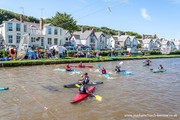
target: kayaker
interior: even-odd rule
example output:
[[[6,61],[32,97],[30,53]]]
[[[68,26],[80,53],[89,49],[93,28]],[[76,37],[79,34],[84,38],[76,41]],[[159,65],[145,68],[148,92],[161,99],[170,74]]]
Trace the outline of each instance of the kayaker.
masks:
[[[71,71],[71,69],[69,65],[70,64],[67,64],[65,69],[67,70],[65,71]]]
[[[161,64],[160,64],[158,68],[160,70],[164,70],[164,69]]]
[[[84,83],[87,84],[89,83],[89,78],[88,73],[85,73],[83,79],[82,77],[82,82],[86,82]]]
[[[145,62],[146,65],[150,65],[151,60],[150,62],[149,58],[147,58],[147,60]]]
[[[120,66],[116,66],[115,70],[116,72],[120,72]]]
[[[79,64],[79,67],[82,67],[83,66],[81,61]]]
[[[86,89],[88,89],[86,85],[85,86],[85,82],[82,82],[82,84],[79,88],[79,93],[82,94],[91,94],[89,95],[93,94]]]
[[[101,68],[102,74],[106,74],[106,71],[104,67]]]

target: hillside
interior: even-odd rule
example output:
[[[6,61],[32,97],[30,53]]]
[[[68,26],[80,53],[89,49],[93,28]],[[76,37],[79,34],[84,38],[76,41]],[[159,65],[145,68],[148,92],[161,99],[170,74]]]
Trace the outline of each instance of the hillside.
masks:
[[[0,10],[0,24],[2,24],[2,21],[7,21],[13,18],[17,18],[15,19],[20,20],[20,14],[19,14],[9,11],[1,9]],[[24,15],[24,17],[25,21],[32,22],[34,22],[39,23],[39,19],[35,18],[31,16],[28,16]]]
[[[1,25],[2,21],[8,21],[9,19],[16,18],[18,21],[20,18],[20,14],[19,14],[9,11],[1,9],[0,10],[0,23]],[[101,31],[106,34],[111,35],[116,35],[118,34],[118,30],[111,29],[106,27],[95,27],[97,32],[100,32]],[[35,18],[31,16],[28,16],[24,15],[24,17],[25,21],[32,22],[34,22],[39,23],[39,19]],[[133,32],[128,31],[128,34],[131,35],[136,36],[136,38],[142,38],[142,36],[140,34]],[[76,28],[75,26],[73,31],[80,31],[82,26],[84,25],[76,25]],[[93,30],[91,29],[95,26],[89,26],[88,25],[84,26],[86,29],[87,30]],[[49,18],[44,20],[45,23],[49,23],[52,19],[53,18]],[[122,35],[126,34],[125,33],[124,31],[120,31],[122,32]],[[66,16],[66,13],[65,14]]]

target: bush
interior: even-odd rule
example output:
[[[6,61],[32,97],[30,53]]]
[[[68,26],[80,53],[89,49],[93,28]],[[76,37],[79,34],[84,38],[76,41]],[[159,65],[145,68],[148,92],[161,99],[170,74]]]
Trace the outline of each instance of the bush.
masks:
[[[160,50],[150,50],[152,51],[147,51],[143,52],[144,56],[145,54],[148,55],[161,55],[162,54]]]
[[[169,53],[171,54],[180,54],[180,50],[174,50]]]
[[[0,51],[0,58],[9,57],[10,57],[9,51],[1,50]]]

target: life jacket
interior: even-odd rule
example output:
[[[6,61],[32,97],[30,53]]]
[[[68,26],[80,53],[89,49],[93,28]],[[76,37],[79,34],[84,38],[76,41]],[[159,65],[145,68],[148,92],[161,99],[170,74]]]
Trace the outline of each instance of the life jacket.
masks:
[[[66,66],[65,70],[66,68],[66,71],[71,71],[71,68]]]
[[[102,74],[106,74],[106,70],[104,70],[106,69],[102,70]]]
[[[120,72],[120,69],[118,68],[116,68],[115,71]]]
[[[82,80],[82,82],[84,82],[86,84],[90,83],[89,82],[89,77],[85,77],[85,75]]]
[[[85,85],[81,85],[79,88],[79,92],[82,94],[88,94],[86,93],[87,87]]]

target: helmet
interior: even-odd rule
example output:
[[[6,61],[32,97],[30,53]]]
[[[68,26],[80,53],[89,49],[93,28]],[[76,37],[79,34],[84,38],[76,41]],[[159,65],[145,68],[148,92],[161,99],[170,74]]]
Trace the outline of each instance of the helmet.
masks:
[[[83,75],[80,76],[83,77]]]
[[[104,69],[104,67],[101,68]]]
[[[88,73],[83,74],[86,75],[88,75]]]
[[[65,65],[68,66],[69,66],[69,64]]]

